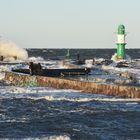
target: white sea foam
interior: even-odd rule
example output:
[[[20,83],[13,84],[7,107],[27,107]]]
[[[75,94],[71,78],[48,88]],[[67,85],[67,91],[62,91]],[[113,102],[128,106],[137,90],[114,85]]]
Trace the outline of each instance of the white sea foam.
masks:
[[[121,98],[117,98],[105,96],[105,95],[90,94],[86,94],[79,92],[81,91],[71,90],[66,90],[54,89],[42,87],[27,88],[21,87],[9,86],[9,88],[2,86],[0,88],[0,94],[1,98],[29,98],[34,100],[38,100],[43,99],[50,101],[63,101],[80,102],[98,101],[111,102],[132,102],[130,103],[139,102],[140,100],[140,99]]]
[[[113,102],[135,102],[140,101],[140,99],[128,99],[124,98],[126,99],[120,98],[121,99],[115,98],[99,98],[93,97],[89,98],[91,97],[88,98],[84,97],[86,98],[81,97],[83,98],[74,98],[60,97],[46,96],[44,97],[43,98],[50,101],[58,100],[56,101],[63,101],[61,100],[65,101],[80,102],[85,102],[94,101],[98,101]]]
[[[94,58],[95,62],[97,62],[102,63],[100,62],[105,61],[105,59],[103,58]]]
[[[10,71],[12,67],[13,68],[15,66],[9,65],[0,65],[0,72]]]
[[[86,59],[85,62],[85,66],[89,68],[91,68],[93,65],[93,61],[94,63],[93,59]]]
[[[78,102],[86,102],[93,101],[93,98],[76,98],[62,97],[56,97],[50,96],[46,96],[42,98],[45,99],[49,101],[55,101],[53,100],[58,101],[65,101]],[[39,99],[41,99],[40,97]]]
[[[5,76],[5,73],[0,73],[0,80],[3,80]]]
[[[45,60],[41,57],[29,57],[28,60],[34,62],[38,62],[43,61]]]
[[[108,70],[114,72],[128,72],[136,74],[139,74],[140,73],[140,69],[134,68],[126,68],[128,67],[124,68],[125,67],[121,68],[115,67],[115,65],[109,65],[107,66],[103,65],[102,68],[104,70]]]
[[[6,61],[13,61],[15,56],[16,57],[18,58],[16,59],[25,60],[28,58],[28,54],[26,50],[17,46],[15,43],[8,41],[1,41],[0,44],[0,56],[3,56],[4,57]]]
[[[94,100],[98,101],[102,101],[113,102],[135,102],[140,101],[140,99],[136,98],[137,99],[127,98],[95,98]]]
[[[137,105],[139,103],[135,102],[128,102],[130,103],[126,103],[126,105]]]
[[[124,59],[117,59],[117,54],[115,52],[114,56],[113,54],[111,60],[112,60],[117,63],[120,62],[124,62],[125,61],[130,62],[131,61],[131,57],[130,56],[126,54]]]
[[[11,69],[15,66],[9,65],[0,65],[0,80],[3,80],[5,76],[5,72],[7,71],[11,71]]]
[[[23,65],[22,64],[14,65],[8,65],[4,64],[6,65],[0,65],[0,80],[4,79],[5,73],[5,72],[10,71],[12,70],[10,69],[17,68],[23,68]]]
[[[21,140],[71,140],[71,138],[69,136],[65,135],[58,135],[60,136],[56,135],[52,135],[54,136],[48,136],[36,138],[24,138]]]
[[[65,135],[51,135],[53,136],[48,136],[36,137],[22,138],[19,139],[21,140],[71,140],[71,138],[69,136]],[[9,138],[3,138],[5,139],[0,139],[3,140],[9,140]]]
[[[139,61],[131,60],[131,57],[128,55],[126,55],[126,58],[121,60],[117,60],[116,58],[117,54],[115,53],[112,57],[111,59],[114,61],[113,63],[107,66],[104,66],[103,64],[102,69],[107,70],[111,70],[115,72],[129,72],[137,74],[140,72],[140,69],[136,67],[135,66],[139,66]],[[124,68],[125,67],[120,68],[122,67],[115,67],[118,65],[116,64],[120,62],[127,62],[129,66],[130,64],[131,68],[130,67],[126,67]],[[134,64],[136,65],[134,66],[133,67]]]

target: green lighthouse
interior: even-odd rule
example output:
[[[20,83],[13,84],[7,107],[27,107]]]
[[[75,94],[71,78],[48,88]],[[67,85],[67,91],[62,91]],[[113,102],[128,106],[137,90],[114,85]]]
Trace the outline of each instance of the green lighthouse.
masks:
[[[70,53],[70,48],[69,50],[68,48],[67,53],[65,57],[66,59],[70,59],[71,54]]]
[[[125,39],[125,35],[126,37],[125,30],[125,26],[124,25],[120,25],[118,26],[117,39],[117,58],[120,59],[124,59],[125,57],[125,44],[126,46]]]

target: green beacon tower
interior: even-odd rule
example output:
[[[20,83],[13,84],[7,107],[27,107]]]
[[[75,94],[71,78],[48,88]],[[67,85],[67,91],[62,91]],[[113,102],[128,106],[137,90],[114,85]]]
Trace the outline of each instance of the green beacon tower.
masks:
[[[120,59],[124,59],[125,57],[125,44],[126,46],[125,39],[125,35],[126,37],[125,30],[125,26],[124,25],[120,25],[118,26],[117,39],[117,58]]]
[[[65,57],[66,59],[70,59],[71,54],[70,53],[70,48],[69,50],[68,48],[67,53]]]

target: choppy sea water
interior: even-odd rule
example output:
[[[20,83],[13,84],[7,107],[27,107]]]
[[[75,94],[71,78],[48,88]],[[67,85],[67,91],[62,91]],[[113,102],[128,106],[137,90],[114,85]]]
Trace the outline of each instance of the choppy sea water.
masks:
[[[19,87],[0,84],[0,139],[36,139],[59,140],[68,140],[72,139],[77,140],[122,140],[129,140],[140,139],[140,100],[136,99],[130,99],[116,98],[108,96],[94,94],[82,93],[81,91],[69,90],[64,90],[56,89],[45,87]],[[43,50],[39,50],[37,54],[36,50],[30,50],[32,53],[29,55],[37,57],[44,57]],[[101,49],[98,53],[102,52]],[[58,55],[59,57],[62,55]],[[52,62],[50,58],[50,62]],[[111,53],[108,54],[111,55]]]
[[[38,138],[45,139],[81,139],[86,140],[91,139],[100,140],[119,139],[123,140],[130,139],[140,139],[140,125],[139,121],[140,115],[140,101],[133,99],[124,99],[116,98],[100,95],[96,95],[80,93],[80,91],[68,90],[63,90],[47,88],[36,87],[32,88],[14,87],[1,87],[0,92],[0,127],[0,138],[15,138],[34,139]]]
[[[96,58],[94,57],[99,58],[111,59],[112,55],[114,55],[115,52],[116,54],[116,49],[70,49],[71,58],[75,59],[77,58],[77,54],[79,54],[81,59],[82,59]],[[45,60],[49,58],[50,59],[54,59],[59,60],[65,58],[65,56],[67,53],[67,49],[28,49],[28,52],[30,57],[32,56],[37,57],[39,56],[45,59]],[[132,59],[138,59],[140,55],[140,49],[126,49],[126,54],[130,55]]]

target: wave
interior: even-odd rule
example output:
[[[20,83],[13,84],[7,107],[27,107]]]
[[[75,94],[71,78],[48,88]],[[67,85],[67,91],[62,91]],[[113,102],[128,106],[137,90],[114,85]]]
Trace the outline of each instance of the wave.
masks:
[[[128,98],[96,98],[93,100],[99,101],[103,101],[112,102],[136,102],[140,101],[140,99],[138,98],[134,99]],[[134,104],[136,103],[132,103]]]
[[[117,63],[119,62],[130,61],[131,61],[131,57],[130,56],[126,54],[125,57],[125,59],[119,59],[117,58],[117,54],[115,52],[114,56],[113,54],[111,60],[112,60]]]
[[[39,61],[43,61],[45,60],[41,57],[29,57],[28,60],[29,61],[37,62]]]
[[[27,138],[21,138],[19,139],[26,140],[71,140],[71,138],[69,136],[65,135],[54,135],[50,136],[47,136],[34,138],[31,137]]]
[[[124,68],[119,68],[112,65],[106,66],[103,65],[102,68],[104,70],[110,70],[111,72],[111,70],[115,72],[129,72],[133,73],[138,74],[140,73],[140,69],[134,68],[126,68],[122,67]]]
[[[140,99],[122,98],[115,98],[110,96],[102,95],[82,93],[83,92],[75,90],[67,89],[54,89],[46,87],[39,87],[27,88],[11,86],[7,87],[1,86],[0,89],[0,93],[1,99],[4,98],[24,98],[36,100],[44,99],[50,101],[62,101],[79,102],[90,102],[94,101],[111,102],[129,102],[134,104],[134,102],[139,102],[140,100]]]
[[[43,97],[37,98],[31,98],[37,100],[41,99],[45,99],[49,101],[64,101],[79,102],[84,102],[97,101],[112,102],[133,102],[132,104],[136,104],[138,103],[133,103],[135,102],[139,102],[140,100],[140,99],[128,99],[124,98],[126,99],[119,98],[121,99],[113,98],[94,98],[96,97],[90,98],[85,98],[87,97],[83,98],[76,98],[62,97],[47,96]]]
[[[0,55],[4,57],[4,60],[8,61],[15,60],[14,57],[15,57],[20,60],[26,60],[28,58],[28,54],[26,50],[17,46],[14,42],[6,41],[0,41]]]
[[[92,98],[74,98],[64,97],[60,97],[48,96],[44,96],[46,97],[35,98],[31,98],[36,100],[45,99],[49,101],[65,101],[78,102],[87,102],[95,100]]]

